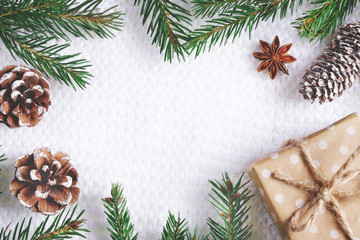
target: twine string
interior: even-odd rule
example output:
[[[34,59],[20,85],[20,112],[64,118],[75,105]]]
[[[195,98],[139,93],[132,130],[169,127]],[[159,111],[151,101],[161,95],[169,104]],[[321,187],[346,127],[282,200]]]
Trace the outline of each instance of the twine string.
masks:
[[[296,147],[300,152],[304,163],[313,179],[313,182],[310,183],[294,179],[290,176],[278,171],[272,172],[272,178],[309,193],[311,197],[304,205],[293,213],[289,220],[290,229],[295,232],[305,231],[316,219],[321,210],[325,206],[330,211],[339,228],[344,234],[348,240],[354,240],[355,238],[348,222],[347,222],[339,204],[339,200],[347,200],[360,196],[359,191],[351,191],[347,192],[334,189],[337,187],[345,184],[352,180],[360,174],[360,169],[352,171],[347,171],[348,168],[356,158],[360,152],[360,146],[353,152],[347,160],[333,176],[330,182],[326,181],[319,170],[315,166],[311,157],[303,143],[293,139],[288,141],[286,145]],[[304,223],[301,223],[301,219],[306,218],[304,217],[310,215]]]

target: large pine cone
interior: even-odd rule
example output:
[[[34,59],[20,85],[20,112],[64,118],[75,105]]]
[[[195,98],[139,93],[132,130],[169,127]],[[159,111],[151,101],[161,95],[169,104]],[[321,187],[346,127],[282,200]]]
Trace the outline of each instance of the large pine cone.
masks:
[[[360,73],[360,22],[356,22],[342,26],[337,32],[334,38],[325,49],[323,54],[312,65],[306,72],[303,77],[303,81],[300,85],[300,92],[304,98],[321,103],[328,101],[331,102],[336,97],[340,96],[347,88],[351,87],[356,78]]]
[[[32,127],[38,124],[44,114],[48,109],[51,104],[49,89],[49,84],[39,71],[21,66],[10,65],[0,71],[0,122],[5,123],[8,127],[13,128],[21,127],[23,126]]]
[[[13,193],[18,199],[23,206],[27,207],[36,212],[40,212],[47,215],[56,213],[67,205],[76,203],[78,200],[80,191],[77,186],[78,180],[78,174],[74,167],[69,163],[70,157],[64,153],[58,152],[53,156],[48,148],[38,148],[30,155],[26,155],[17,159],[15,165],[16,169],[15,178],[11,183],[10,188]]]

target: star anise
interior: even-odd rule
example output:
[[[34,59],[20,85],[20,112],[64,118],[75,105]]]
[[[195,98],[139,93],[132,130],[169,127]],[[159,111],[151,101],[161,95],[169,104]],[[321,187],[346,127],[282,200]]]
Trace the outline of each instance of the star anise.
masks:
[[[281,47],[280,46],[280,42],[278,36],[276,36],[273,41],[272,46],[267,42],[260,40],[260,46],[263,52],[256,52],[252,54],[255,58],[264,61],[260,65],[257,70],[259,72],[269,69],[270,78],[274,80],[277,75],[279,69],[285,74],[289,75],[288,71],[284,64],[285,63],[291,63],[297,60],[290,55],[286,54],[291,48],[292,44],[287,44]]]

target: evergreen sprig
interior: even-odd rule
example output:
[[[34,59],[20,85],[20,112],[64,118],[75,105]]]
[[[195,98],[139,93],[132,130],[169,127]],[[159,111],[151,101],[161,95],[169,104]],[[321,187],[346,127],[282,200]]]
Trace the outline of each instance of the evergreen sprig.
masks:
[[[249,210],[250,208],[249,201],[253,196],[250,191],[246,186],[248,182],[243,182],[243,173],[235,185],[231,181],[227,173],[224,173],[221,181],[209,181],[213,187],[212,190],[213,195],[209,195],[211,199],[210,203],[214,206],[224,223],[219,223],[209,217],[207,222],[211,231],[208,235],[199,234],[196,228],[192,233],[188,227],[188,222],[180,217],[179,213],[177,217],[170,212],[166,224],[163,228],[162,234],[160,240],[210,240],[210,236],[215,240],[227,240],[231,239],[242,240],[246,240],[250,238],[251,234],[251,226],[247,224]],[[130,221],[130,213],[126,206],[126,201],[123,195],[123,188],[118,184],[113,184],[111,191],[111,198],[106,198],[102,199],[106,212],[107,220],[111,227],[108,230],[113,240],[130,240],[137,239],[137,233],[133,238],[134,226]]]
[[[194,9],[196,16],[207,17],[213,17],[190,34],[191,37],[186,46],[190,53],[195,51],[195,57],[207,49],[210,50],[215,44],[224,45],[230,40],[231,42],[245,30],[251,35],[252,30],[256,28],[261,21],[266,21],[270,19],[273,21],[279,12],[281,18],[284,18],[290,9],[291,14],[292,14],[296,6],[302,4],[303,0],[295,1],[297,0],[194,0],[195,5]]]
[[[98,36],[102,38],[110,38],[114,36],[113,31],[119,31],[122,26],[122,12],[114,10],[115,6],[109,8],[103,11],[99,11],[98,9],[103,0],[85,0],[80,3],[76,0],[11,0],[11,1],[0,1],[0,38],[8,49],[14,58],[18,57],[41,71],[48,76],[52,76],[56,80],[74,88],[76,85],[81,88],[85,88],[91,75],[87,70],[90,65],[85,59],[76,59],[80,54],[61,55],[61,51],[70,46],[67,44],[57,44],[57,40],[62,39],[69,42],[71,36],[84,38]]]
[[[67,209],[62,210],[60,214],[58,214],[50,223],[50,218],[49,216],[43,221],[39,225],[31,235],[30,231],[32,226],[32,217],[27,222],[24,218],[22,222],[17,223],[14,229],[9,230],[10,224],[6,227],[2,227],[0,231],[0,240],[41,240],[64,239],[69,239],[74,236],[78,236],[82,238],[86,238],[82,233],[90,231],[82,227],[86,220],[81,218],[84,212],[84,210],[79,213],[80,214],[75,215],[77,207],[76,205],[73,209],[65,210]]]
[[[316,6],[303,14],[305,15],[292,24],[294,24],[295,28],[299,29],[299,35],[302,37],[307,37],[311,41],[315,41],[322,40],[335,31],[342,23],[346,16],[350,14],[353,10],[358,2],[357,0],[317,0],[311,3]]]
[[[184,240],[186,237],[188,232],[187,223],[185,219],[180,219],[180,213],[176,218],[175,215],[170,212],[169,213],[169,215],[166,224],[163,228],[161,239],[162,240]]]
[[[123,194],[123,187],[118,184],[112,184],[111,193],[111,198],[106,198],[102,199],[103,205],[106,209],[105,213],[107,217],[107,221],[112,228],[107,228],[110,233],[111,238],[114,240],[137,240],[137,234],[134,235],[134,226],[130,220],[130,213],[126,205],[126,200]]]
[[[244,174],[242,174],[240,178],[234,186],[227,173],[224,173],[221,182],[217,181],[209,181],[213,187],[212,191],[213,195],[210,195],[211,203],[217,211],[219,215],[223,220],[223,225],[210,218],[208,220],[208,224],[210,228],[212,237],[218,240],[235,239],[244,240],[249,239],[251,235],[251,225],[247,225],[248,213],[251,206],[247,204],[253,196],[250,191],[246,186],[248,182],[243,183],[243,178]]]
[[[192,232],[192,235],[190,231],[187,231],[187,233],[186,240],[209,240],[210,232],[208,235],[204,235],[200,233],[198,233],[197,229],[194,229],[193,234]]]
[[[175,57],[179,60],[184,59],[187,54],[184,44],[189,40],[189,35],[190,29],[186,26],[191,24],[191,15],[189,11],[180,5],[175,3],[173,0],[135,0],[135,5],[141,5],[140,15],[142,16],[142,23],[150,22],[147,31],[153,39],[151,42],[160,48],[160,53],[164,52],[164,61],[170,61]],[[180,0],[185,4],[186,0]]]

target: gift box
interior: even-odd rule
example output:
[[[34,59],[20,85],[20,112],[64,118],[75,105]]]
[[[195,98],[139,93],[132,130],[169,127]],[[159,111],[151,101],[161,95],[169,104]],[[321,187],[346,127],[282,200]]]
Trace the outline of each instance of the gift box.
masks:
[[[360,159],[358,155],[360,151],[360,116],[354,113],[324,129],[300,140],[291,140],[280,150],[252,163],[249,167],[249,174],[273,220],[278,228],[283,239],[300,240],[315,240],[347,239],[360,240],[360,198],[359,194],[360,186]]]

